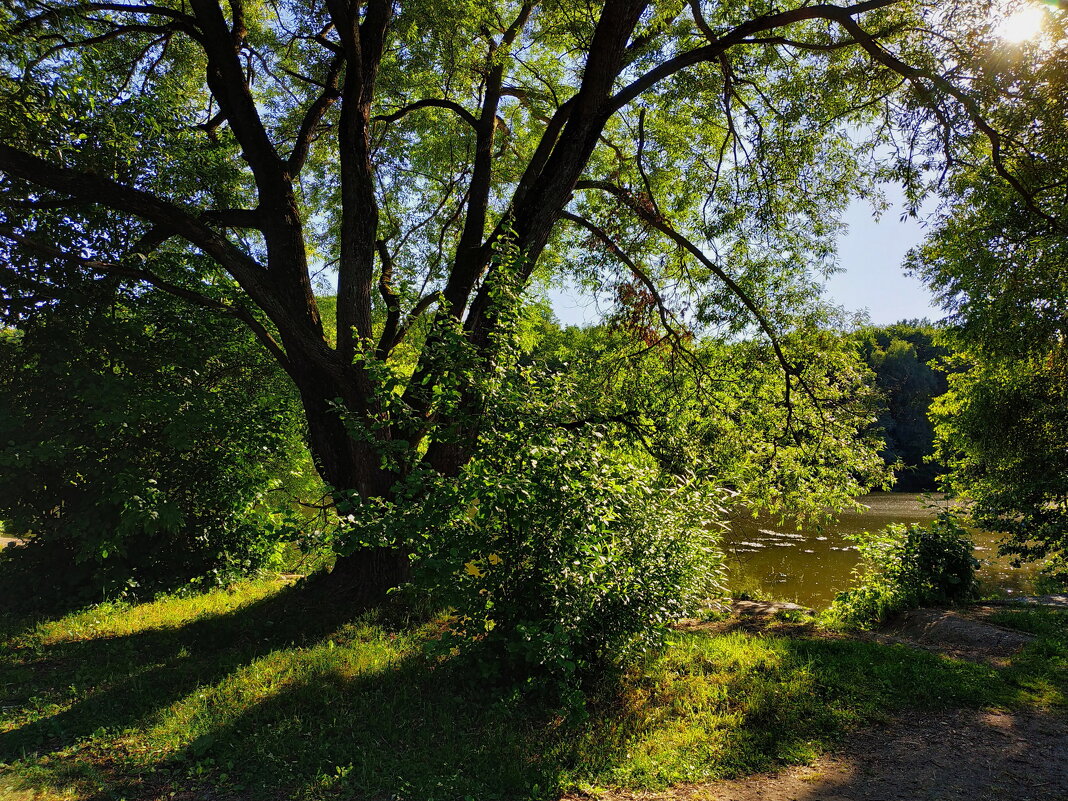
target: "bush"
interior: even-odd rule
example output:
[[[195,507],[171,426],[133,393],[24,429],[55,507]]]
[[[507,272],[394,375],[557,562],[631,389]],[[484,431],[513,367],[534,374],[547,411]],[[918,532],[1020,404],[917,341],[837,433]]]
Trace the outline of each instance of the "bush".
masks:
[[[521,453],[487,457],[470,466],[462,481],[477,488],[477,501],[466,518],[455,522],[416,564],[422,579],[456,610],[448,641],[460,647],[476,644],[490,652],[489,667],[510,667],[518,676],[547,675],[564,682],[610,664],[620,664],[660,644],[670,622],[692,613],[709,594],[721,562],[711,525],[721,513],[716,495],[696,482],[667,477],[593,444],[561,437],[555,442],[535,446]]]
[[[972,554],[974,547],[965,530],[948,514],[943,514],[929,526],[892,524],[877,534],[854,535],[853,539],[863,559],[858,586],[839,594],[827,612],[828,619],[838,626],[864,628],[880,623],[897,612],[926,605],[960,602],[974,596],[976,584],[975,573],[978,563]]]
[[[716,546],[718,522],[726,517],[718,493],[708,482],[664,473],[649,455],[616,442],[610,425],[585,422],[574,426],[573,385],[560,375],[515,369],[497,388],[492,419],[485,422],[477,453],[454,477],[442,476],[416,464],[389,499],[352,499],[339,509],[348,531],[345,548],[402,544],[412,556],[413,582],[408,590],[451,612],[450,622],[438,644],[443,650],[471,655],[484,673],[510,681],[548,683],[570,692],[605,666],[622,664],[661,642],[671,621],[690,614],[716,590],[722,557]]]
[[[1068,558],[1061,556],[1056,556],[1048,559],[1041,569],[1035,581],[1034,592],[1039,595],[1060,594],[1068,593]]]
[[[90,304],[46,310],[0,337],[0,519],[10,535],[29,538],[28,544],[0,555],[2,596],[24,605],[75,605],[130,594],[144,595],[195,585],[221,584],[272,566],[279,557],[292,492],[300,492],[311,470],[302,441],[296,403],[281,374],[238,323],[186,308],[163,293],[144,292],[135,311],[119,298],[105,310]]]

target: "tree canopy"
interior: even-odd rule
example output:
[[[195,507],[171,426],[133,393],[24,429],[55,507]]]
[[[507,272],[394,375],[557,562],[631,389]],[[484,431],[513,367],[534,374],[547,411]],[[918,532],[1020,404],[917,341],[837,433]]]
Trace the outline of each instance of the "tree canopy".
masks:
[[[1001,77],[994,3],[949,7],[905,0],[867,0],[852,5],[617,1],[580,5],[557,2],[450,3],[329,0],[324,2],[15,0],[0,10],[0,222],[3,319],[12,324],[59,304],[73,277],[120,280],[135,294],[150,286],[243,322],[292,379],[302,400],[316,463],[328,484],[364,498],[387,498],[415,465],[456,475],[475,450],[486,409],[479,379],[492,372],[517,303],[539,282],[570,276],[612,292],[637,342],[685,356],[695,336],[758,334],[768,343],[763,355],[781,371],[783,424],[770,447],[798,442],[796,403],[821,400],[821,389],[805,371],[806,346],[790,335],[819,321],[817,273],[831,266],[840,213],[853,195],[874,196],[879,180],[901,180],[915,203],[962,156],[990,165],[997,183],[1041,206],[1041,176],[1025,159],[1048,145],[1041,130],[1008,136],[1030,99]],[[405,573],[404,551],[388,541],[353,555],[353,578],[380,593]],[[336,337],[328,337],[313,289],[322,274],[337,275]],[[846,429],[829,424],[825,437],[840,441]]]
[[[1068,244],[1068,68],[1068,34],[1064,13],[1048,13],[1041,34],[982,66],[982,85],[989,100],[989,124],[1006,133],[1001,142],[973,138],[962,143],[959,157],[947,167],[942,203],[926,241],[910,255],[910,265],[936,291],[947,313],[952,344],[961,351],[946,395],[934,406],[940,455],[948,465],[947,487],[972,499],[970,514],[975,525],[1007,534],[1002,550],[1021,560],[1042,560],[1048,569],[1064,578],[1068,547],[1068,409],[1065,344],[1068,333],[1068,276],[1064,268]]]

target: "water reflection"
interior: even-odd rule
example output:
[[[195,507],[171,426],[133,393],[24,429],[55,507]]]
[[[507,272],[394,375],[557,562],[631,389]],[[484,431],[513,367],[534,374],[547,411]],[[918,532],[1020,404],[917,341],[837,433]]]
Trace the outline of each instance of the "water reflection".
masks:
[[[724,542],[730,571],[729,586],[734,591],[759,591],[765,594],[818,608],[826,606],[836,593],[849,587],[860,556],[844,535],[880,529],[891,523],[928,522],[949,505],[941,496],[910,493],[874,493],[858,499],[866,507],[861,511],[846,511],[835,523],[798,529],[769,518],[742,518],[734,520]],[[980,576],[986,588],[1012,594],[1030,592],[1034,569],[1013,569],[1007,560],[996,556],[998,535],[979,530],[971,530],[977,545],[976,556],[981,562]]]

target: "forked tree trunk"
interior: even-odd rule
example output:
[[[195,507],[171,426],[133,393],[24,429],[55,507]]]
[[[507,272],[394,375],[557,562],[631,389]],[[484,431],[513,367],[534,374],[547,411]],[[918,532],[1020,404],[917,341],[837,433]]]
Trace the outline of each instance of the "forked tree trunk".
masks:
[[[333,369],[325,369],[306,359],[295,377],[308,425],[308,441],[318,472],[331,489],[341,492],[351,492],[362,498],[389,498],[397,476],[381,468],[380,455],[372,444],[355,440],[347,431],[336,403],[353,392],[352,379],[343,383],[338,382]],[[357,606],[373,606],[385,601],[389,591],[410,579],[410,564],[406,548],[398,546],[358,548],[350,554],[338,557],[332,572],[317,582],[339,602]]]

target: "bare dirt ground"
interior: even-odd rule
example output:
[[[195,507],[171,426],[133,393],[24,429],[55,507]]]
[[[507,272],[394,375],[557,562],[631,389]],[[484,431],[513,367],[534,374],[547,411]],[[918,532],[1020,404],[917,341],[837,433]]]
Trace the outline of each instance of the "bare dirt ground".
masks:
[[[674,787],[663,793],[610,793],[593,797],[608,801],[1064,801],[1068,798],[1068,718],[1046,713],[1007,713],[958,711],[897,721],[854,734],[841,750],[817,761],[814,765],[730,780]],[[569,796],[573,801],[586,796]]]
[[[942,713],[919,713],[853,733],[842,747],[811,765],[738,779],[677,786],[660,793],[608,792],[594,796],[568,795],[564,801],[593,798],[603,801],[1068,801],[1068,717],[1062,712],[1003,712],[961,710]],[[943,610],[915,610],[889,630],[872,637],[940,652],[950,656],[997,664],[1030,641],[1028,636],[986,623],[981,619],[994,609],[979,607],[962,614]],[[735,625],[748,619],[769,617],[779,610],[748,601],[748,606],[733,609]]]

